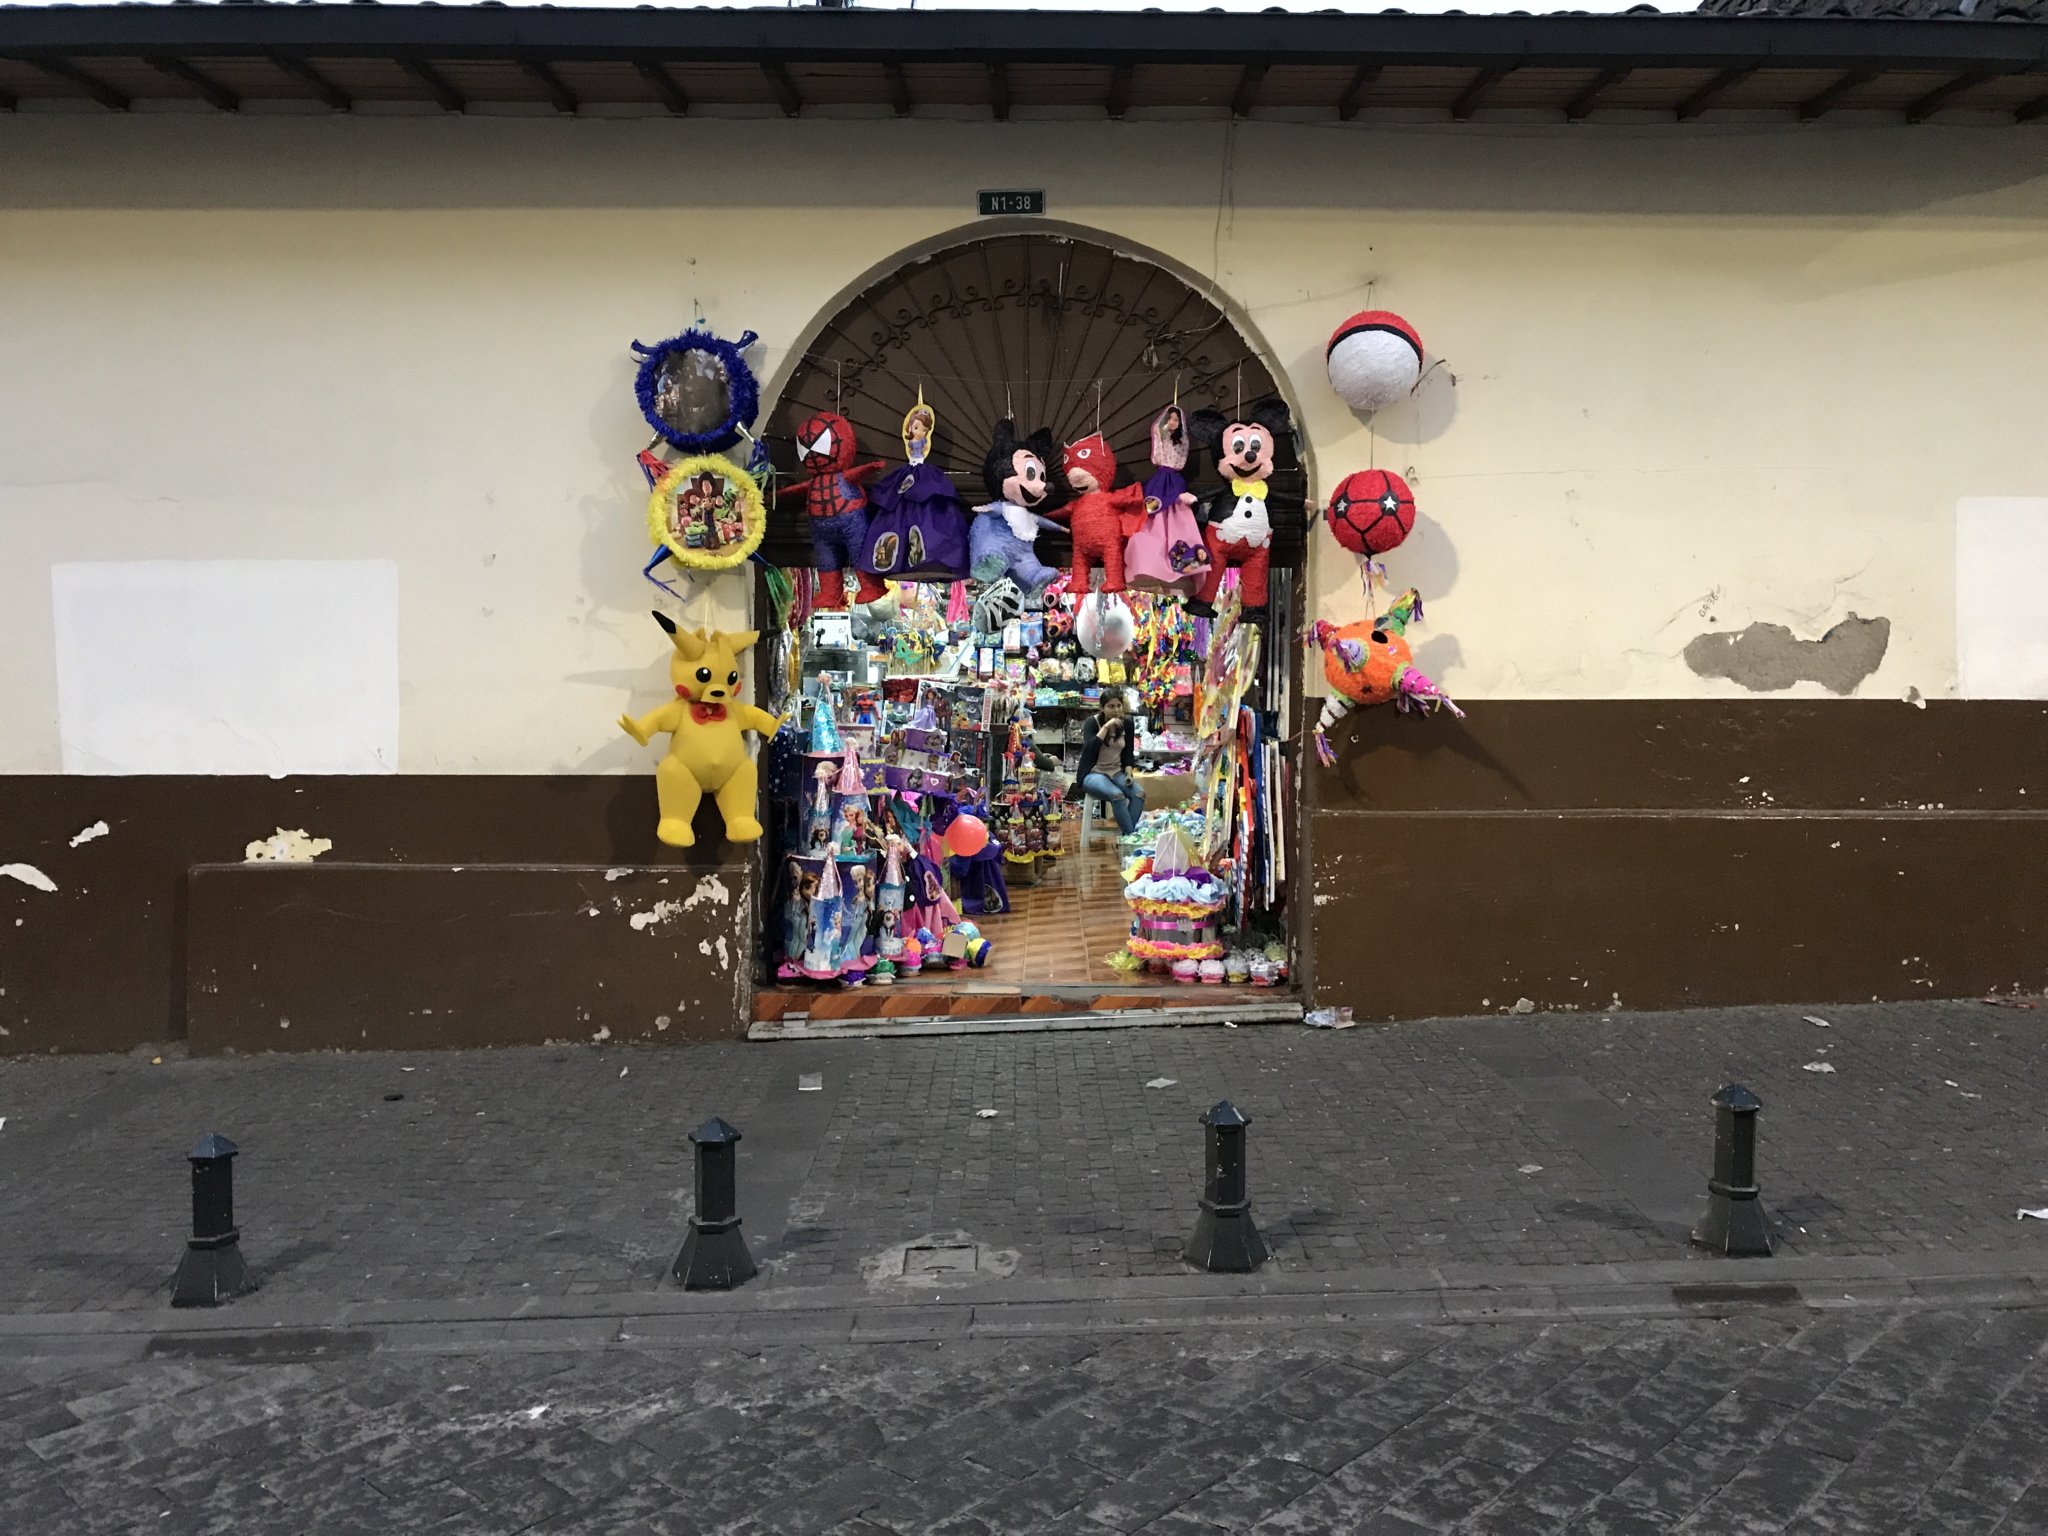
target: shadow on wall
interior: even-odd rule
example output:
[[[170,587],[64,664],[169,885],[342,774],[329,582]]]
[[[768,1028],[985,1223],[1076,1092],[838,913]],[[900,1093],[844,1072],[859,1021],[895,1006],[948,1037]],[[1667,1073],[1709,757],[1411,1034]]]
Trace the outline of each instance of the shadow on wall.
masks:
[[[1410,447],[1433,442],[1446,434],[1454,422],[1458,410],[1457,377],[1448,361],[1426,353],[1423,376],[1408,397],[1371,414],[1353,412],[1354,419],[1379,440],[1380,444]],[[1320,377],[1325,371],[1322,358],[1315,358],[1309,377]]]
[[[1046,177],[1057,199],[1085,161],[1110,168],[1104,201],[1115,203],[1123,176],[1142,204],[1164,209],[1213,207],[1224,133],[1231,132],[1241,206],[1315,207],[1380,215],[1418,210],[1605,215],[1887,217],[1939,208],[1952,220],[2022,228],[2048,215],[2048,183],[2005,128],[1804,128],[1790,123],[1672,126],[1383,124],[1004,122],[672,118],[548,120],[479,114],[426,118],[18,114],[4,124],[12,154],[0,157],[0,208],[530,209],[654,211],[680,156],[692,167],[691,192],[660,210],[787,208],[782,180],[762,175],[762,153],[784,152],[793,166],[836,157],[862,174],[804,177],[803,202],[817,209],[898,209],[916,226],[927,209],[956,209],[977,165],[1004,164],[1016,177]],[[1997,208],[1970,207],[1972,197],[2029,187]],[[1371,165],[1370,176],[1330,176],[1336,161]]]
[[[1338,762],[1323,779],[1336,778],[1341,792],[1320,795],[1320,810],[1374,810],[1373,779],[1386,773],[1385,757],[1395,755],[1411,761],[1398,774],[1406,782],[1415,782],[1424,759],[1458,758],[1483,771],[1485,777],[1507,787],[1521,803],[1532,803],[1534,794],[1513,768],[1474,736],[1467,723],[1441,711],[1427,715],[1407,715],[1388,705],[1356,710],[1332,734]]]

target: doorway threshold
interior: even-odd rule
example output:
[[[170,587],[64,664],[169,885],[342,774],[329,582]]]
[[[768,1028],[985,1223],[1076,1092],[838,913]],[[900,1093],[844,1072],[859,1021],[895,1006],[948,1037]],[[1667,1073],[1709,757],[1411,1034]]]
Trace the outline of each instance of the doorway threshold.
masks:
[[[884,1038],[1173,1026],[1300,1023],[1304,1008],[1298,993],[1266,988],[1136,988],[1113,992],[1071,986],[948,993],[901,991],[879,988],[830,992],[767,988],[757,995],[754,1021],[746,1037],[751,1040],[811,1040],[835,1038]]]

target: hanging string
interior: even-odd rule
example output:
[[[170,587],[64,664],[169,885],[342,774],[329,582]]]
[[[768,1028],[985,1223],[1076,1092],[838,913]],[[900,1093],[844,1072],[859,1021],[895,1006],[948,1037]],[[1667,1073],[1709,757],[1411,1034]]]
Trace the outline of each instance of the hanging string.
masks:
[[[920,368],[911,378],[915,381],[988,385],[1015,384],[1028,390],[1033,382],[1029,369],[1024,369],[1016,378],[987,374],[959,374]],[[848,360],[885,372],[889,366],[887,359],[879,358],[852,359],[821,353],[796,354],[805,362],[821,368],[828,365],[840,372]],[[1239,369],[1246,359],[1266,368],[1276,379],[1280,376],[1280,366],[1276,359],[1261,350],[1247,346],[1237,361]],[[1222,322],[1220,318],[1218,323],[1204,328],[1196,335],[1205,335],[1219,327]]]

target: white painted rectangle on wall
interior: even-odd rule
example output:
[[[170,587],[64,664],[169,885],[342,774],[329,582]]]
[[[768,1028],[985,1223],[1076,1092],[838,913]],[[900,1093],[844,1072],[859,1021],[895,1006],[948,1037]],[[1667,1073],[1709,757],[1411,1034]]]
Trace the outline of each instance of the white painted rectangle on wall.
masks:
[[[1964,699],[2048,699],[2048,497],[1961,499],[1956,514],[1956,613],[1959,690]]]
[[[364,774],[397,772],[399,731],[398,573],[391,561],[194,561],[62,563],[51,569],[63,769],[76,774]]]

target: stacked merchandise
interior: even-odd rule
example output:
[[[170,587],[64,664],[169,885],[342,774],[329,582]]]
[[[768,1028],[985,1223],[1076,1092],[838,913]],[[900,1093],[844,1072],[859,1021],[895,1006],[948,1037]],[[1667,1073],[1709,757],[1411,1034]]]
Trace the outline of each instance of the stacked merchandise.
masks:
[[[1126,949],[1158,972],[1170,970],[1178,981],[1223,980],[1220,912],[1228,896],[1223,882],[1197,861],[1193,844],[1176,823],[1166,824],[1153,854],[1137,858],[1126,870],[1125,898],[1133,913],[1133,928]],[[1213,977],[1203,974],[1204,966],[1215,965]]]
[[[775,803],[783,807],[778,976],[793,979],[881,982],[949,963],[944,944],[961,919],[939,871],[946,854],[971,847],[967,834],[981,824],[960,814],[948,770],[862,759],[854,740],[908,736],[910,727],[896,733],[839,724],[840,702],[822,678],[809,701],[812,713],[808,750],[796,753],[777,750]],[[957,964],[979,963],[988,946],[965,948]],[[897,706],[880,694],[866,706],[876,712]],[[947,758],[943,742],[931,742],[934,757]]]
[[[1037,883],[1039,864],[1065,856],[1064,826],[1065,791],[1059,782],[1041,774],[1033,754],[1025,752],[1021,754],[991,807],[989,823],[993,835],[1001,841],[1005,860],[1028,870],[1023,883]]]

